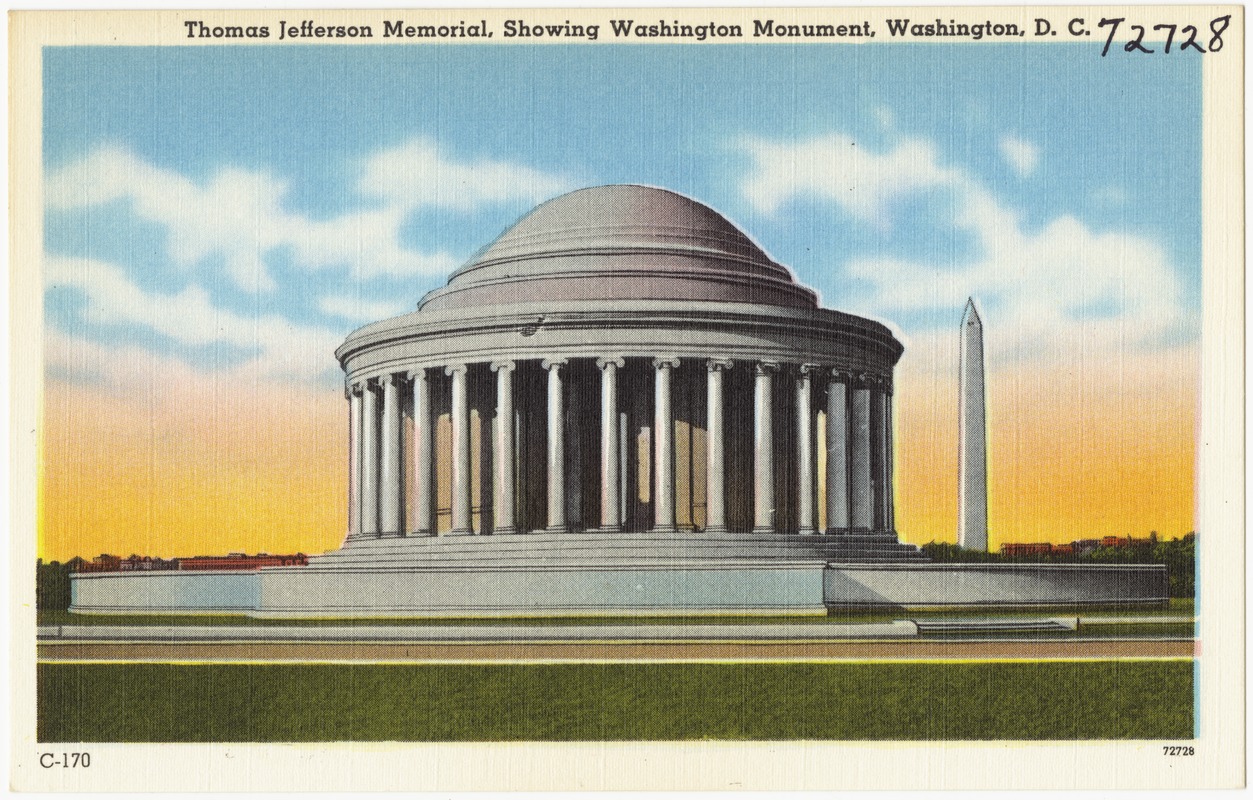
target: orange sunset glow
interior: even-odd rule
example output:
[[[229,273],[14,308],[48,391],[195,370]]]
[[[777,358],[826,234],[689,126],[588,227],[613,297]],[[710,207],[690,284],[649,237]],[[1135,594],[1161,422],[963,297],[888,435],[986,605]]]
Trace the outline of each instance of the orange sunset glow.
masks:
[[[318,553],[338,547],[346,530],[346,405],[340,392],[290,385],[218,381],[184,377],[176,382],[155,380],[131,393],[48,381],[45,397],[39,555],[47,560],[111,553],[177,556],[233,552]],[[990,549],[1011,541],[1067,541],[1113,534],[1176,537],[1193,529],[1196,398],[1194,348],[1181,349],[1087,368],[1017,366],[988,372]],[[956,540],[956,374],[920,369],[907,359],[898,370],[895,413],[897,525],[903,540],[917,544]]]

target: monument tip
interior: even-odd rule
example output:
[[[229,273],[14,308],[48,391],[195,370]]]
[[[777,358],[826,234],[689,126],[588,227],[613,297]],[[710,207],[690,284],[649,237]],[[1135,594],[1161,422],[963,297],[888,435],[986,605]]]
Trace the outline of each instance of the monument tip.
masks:
[[[965,307],[962,317],[962,322],[973,321],[981,323],[981,318],[978,313],[972,297],[968,297],[968,301]]]

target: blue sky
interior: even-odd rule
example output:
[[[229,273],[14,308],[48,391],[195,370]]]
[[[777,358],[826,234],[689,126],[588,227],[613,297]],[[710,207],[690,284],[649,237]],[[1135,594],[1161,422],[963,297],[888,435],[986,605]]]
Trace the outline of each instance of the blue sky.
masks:
[[[955,328],[967,295],[977,296],[989,326],[1000,326],[992,358],[1014,363],[1049,357],[1072,336],[1150,351],[1194,341],[1200,332],[1200,60],[1101,58],[1090,45],[958,45],[465,46],[48,48],[44,61],[45,272],[51,372],[81,381],[107,377],[109,353],[145,351],[204,372],[253,367],[290,380],[334,381],[332,349],[350,330],[374,319],[408,310],[454,268],[538,202],[570,189],[605,183],[646,183],[685,192],[727,215],[834,307],[892,321],[910,339]]]

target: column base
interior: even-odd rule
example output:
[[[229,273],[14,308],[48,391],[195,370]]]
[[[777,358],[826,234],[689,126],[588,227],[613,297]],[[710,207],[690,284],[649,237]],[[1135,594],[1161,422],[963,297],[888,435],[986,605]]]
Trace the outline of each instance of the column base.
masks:
[[[807,527],[803,527],[798,530],[799,535],[815,535],[817,532],[816,528],[809,526]]]
[[[429,529],[417,530],[407,532],[404,537],[408,538],[430,537],[438,535],[436,531]]]
[[[492,535],[510,535],[522,532],[517,527],[512,525],[510,526],[502,526],[492,528]]]
[[[566,533],[570,532],[570,528],[568,524],[555,525],[557,526],[550,525],[544,529],[544,533]]]
[[[461,536],[466,535],[473,535],[474,533],[473,529],[469,528],[455,528],[451,530],[445,535]]]
[[[654,525],[650,530],[654,533],[677,533],[679,529],[674,525]]]
[[[709,534],[721,534],[728,533],[729,529],[724,525],[710,525],[705,527],[701,532]]]
[[[778,532],[773,526],[756,526],[752,529],[754,534],[774,534]]]

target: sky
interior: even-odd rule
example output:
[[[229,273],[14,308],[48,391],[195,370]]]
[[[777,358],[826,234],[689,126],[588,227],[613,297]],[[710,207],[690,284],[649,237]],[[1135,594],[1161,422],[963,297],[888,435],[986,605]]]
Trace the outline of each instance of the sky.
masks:
[[[1193,528],[1200,315],[1200,72],[1198,59],[1105,59],[1086,45],[607,45],[413,46],[85,47],[44,49],[45,383],[39,554],[46,558],[116,553],[320,552],[338,546],[346,527],[347,406],[333,349],[359,325],[408,311],[452,271],[536,204],[575,188],[610,183],[654,184],[694,197],[726,215],[832,307],[888,322],[907,347],[896,373],[897,524],[906,542],[953,541],[956,527],[957,330],[966,297],[974,297],[983,317],[988,356],[990,542],[1070,540],[1108,534],[1178,536]]]

